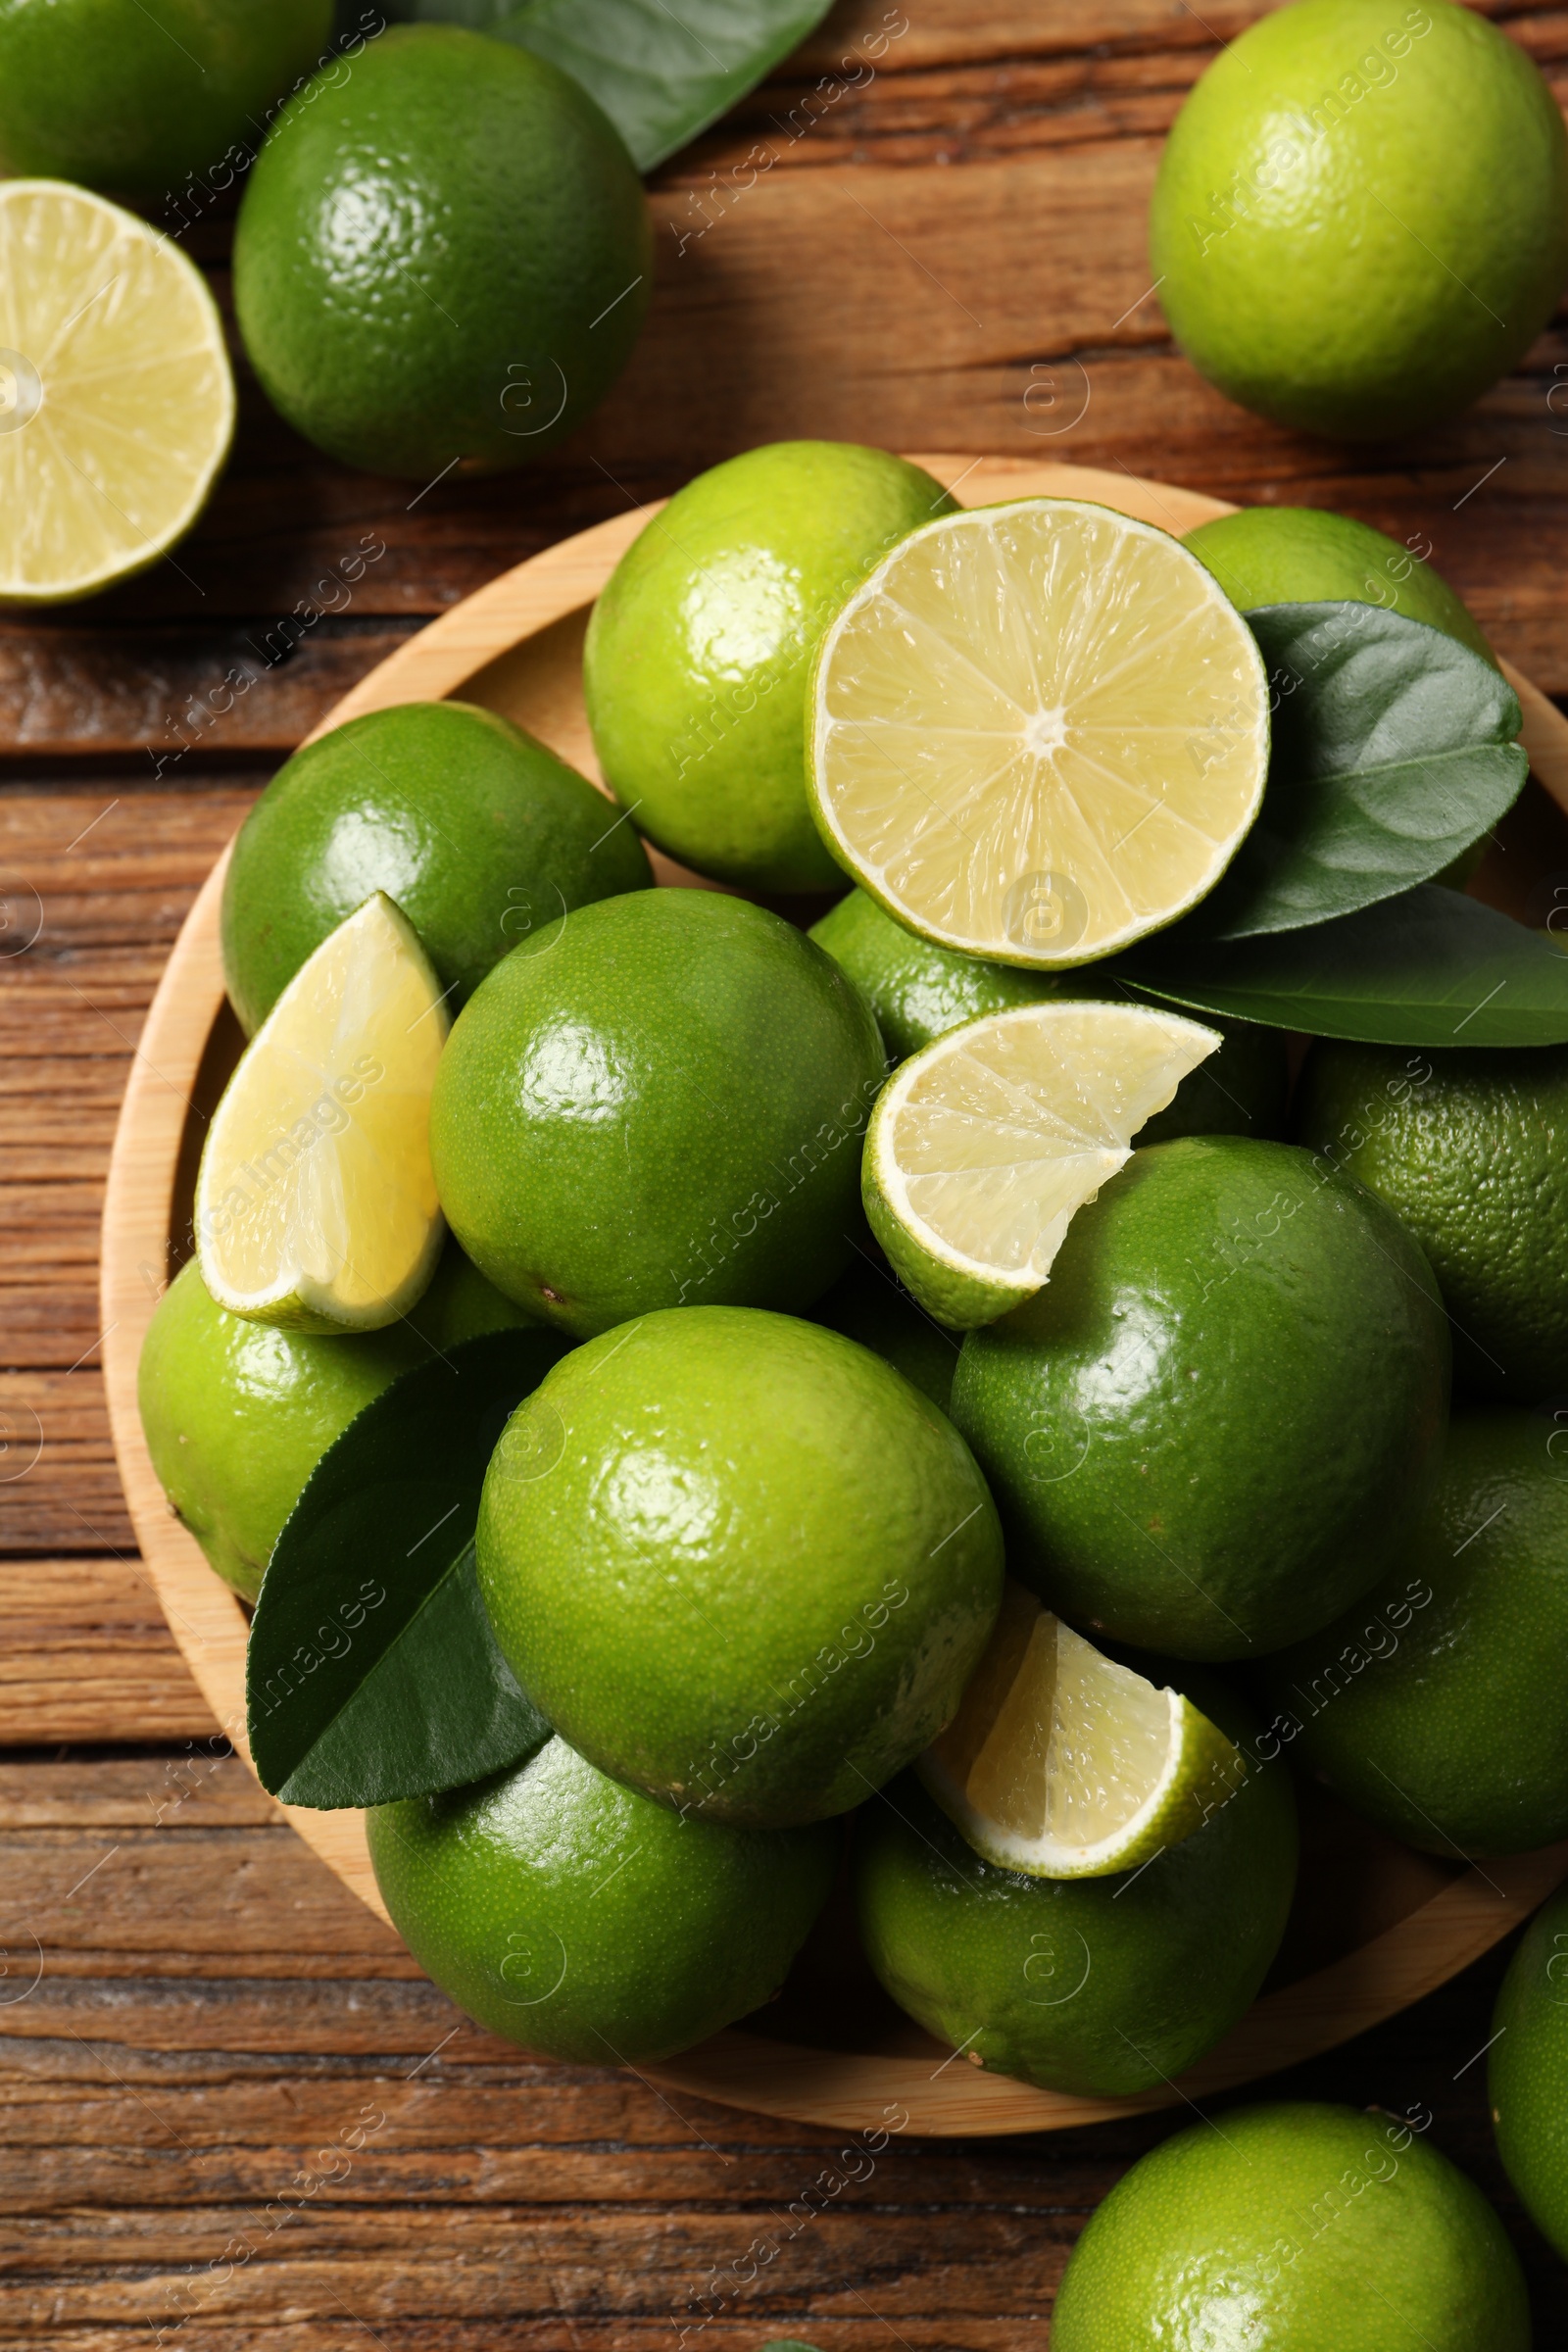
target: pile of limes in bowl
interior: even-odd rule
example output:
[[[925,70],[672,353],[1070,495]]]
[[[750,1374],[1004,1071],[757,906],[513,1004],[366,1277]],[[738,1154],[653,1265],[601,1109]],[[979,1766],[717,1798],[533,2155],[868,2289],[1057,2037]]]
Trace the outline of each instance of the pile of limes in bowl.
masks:
[[[1432,877],[1523,778],[1517,709],[1463,609],[1435,576],[1385,600],[1387,543],[1360,526],[1258,510],[1178,539],[1109,508],[1047,497],[965,511],[919,467],[872,449],[795,442],[720,465],[649,521],[592,610],[583,677],[602,787],[498,712],[458,702],[381,710],[309,744],[271,781],[235,841],[221,909],[227,988],[251,1041],[210,1124],[195,1197],[195,1255],[159,1304],[142,1364],[143,1423],[173,1506],[250,1602],[252,1744],[265,1780],[297,1802],[367,1803],[378,1884],[411,1948],[473,2017],[525,2046],[583,2061],[659,2062],[774,1995],[844,1878],[866,1960],[898,2005],[969,2065],[1091,2096],[1157,2090],[1217,2043],[1259,1991],[1282,1941],[1297,1881],[1293,1761],[1398,1838],[1446,1857],[1513,1853],[1568,1835],[1568,971],[1554,947]],[[1289,1024],[1240,1017],[1219,952],[1336,956],[1369,921],[1396,938],[1412,903],[1446,954],[1444,1046],[1407,972],[1372,999],[1299,994]],[[1443,815],[1374,878],[1354,861],[1424,749],[1444,780]],[[1517,1043],[1473,1045],[1492,966],[1463,967],[1477,922],[1532,974]],[[1341,913],[1280,920],[1327,810],[1339,827]]]

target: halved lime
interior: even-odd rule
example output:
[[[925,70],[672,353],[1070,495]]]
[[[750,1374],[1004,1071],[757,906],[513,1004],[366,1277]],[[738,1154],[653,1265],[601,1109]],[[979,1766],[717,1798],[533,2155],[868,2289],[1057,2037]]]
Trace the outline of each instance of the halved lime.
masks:
[[[1148,1119],[1170,1102],[1183,1079],[1222,1043],[1219,1033],[1183,1016],[1134,1004],[1053,1000],[984,1016],[949,1032],[904,1063],[881,1093],[870,1120],[862,1163],[862,1200],[875,1235],[906,1285],[929,1314],[956,1329],[990,1323],[1043,1289],[1071,1218],[1131,1156],[1132,1140]]]
[[[245,1054],[214,1115],[197,1181],[195,1219],[201,1274],[215,1300],[231,1312],[299,1331],[365,1331],[390,1324],[416,1301],[433,1273],[444,1231],[429,1154],[429,1098],[449,1022],[440,987],[415,932],[392,901],[379,892],[330,934],[291,981]]]
[[[181,538],[198,516],[230,445],[236,401],[219,314],[202,275],[179,249],[126,211],[79,187],[48,179],[0,181],[0,603],[48,604],[94,594],[154,563]]]
[[[1258,645],[1211,573],[1170,535],[1102,506],[1039,497],[937,518],[898,544],[844,606],[821,644],[810,692],[809,760],[813,814],[835,856],[888,910],[923,936],[970,954],[1018,964],[1068,965],[1092,961],[1175,919],[1213,888],[1259,809],[1269,756],[1269,692]]]
[[[920,1779],[973,1847],[989,1861],[1028,1876],[1060,1879],[1102,1876],[1135,1868],[1195,1833],[1242,1783],[1248,1768],[1234,1744],[1182,1694],[1155,1685],[1097,1650],[1021,1588],[1009,1582],[989,1648],[967,1687],[958,1715],[916,1764]]]

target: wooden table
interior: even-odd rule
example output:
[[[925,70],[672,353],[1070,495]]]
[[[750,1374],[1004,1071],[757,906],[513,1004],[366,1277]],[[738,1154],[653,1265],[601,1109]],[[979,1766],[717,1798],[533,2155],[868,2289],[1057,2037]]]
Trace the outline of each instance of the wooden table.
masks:
[[[664,2098],[633,2078],[532,2064],[468,2025],[284,1827],[219,1740],[138,1568],[108,1444],[97,1362],[96,1231],[117,1105],[159,966],[207,866],[281,756],[355,679],[425,619],[519,558],[752,442],[804,433],[1119,466],[1240,499],[1339,505],[1430,551],[1499,645],[1552,693],[1568,697],[1568,345],[1559,326],[1463,421],[1413,446],[1353,455],[1279,433],[1226,406],[1172,352],[1145,262],[1143,217],[1160,137],[1192,79],[1257,7],[1217,0],[849,0],[785,71],[657,180],[658,296],[629,374],[580,437],[537,471],[424,490],[338,470],[289,436],[244,374],[237,454],[203,529],[144,582],[92,606],[0,625],[0,1013],[5,1100],[0,1425],[0,2343],[96,2352],[152,2339],[210,2352],[310,2352],[340,2344],[592,2352],[805,2334],[825,2349],[1043,2346],[1060,2269],[1085,2215],[1168,2118],[1035,2140],[886,2148],[869,2176],[824,2133]],[[1378,2033],[1270,2088],[1433,2113],[1432,2135],[1497,2198],[1531,2272],[1542,2345],[1563,2339],[1568,2278],[1520,2217],[1492,2150],[1481,2054],[1504,1951]],[[1531,2],[1492,9],[1550,74],[1568,83],[1568,13]],[[748,2285],[728,2266],[803,2197],[821,2210]],[[187,236],[225,295],[228,220],[218,210]]]

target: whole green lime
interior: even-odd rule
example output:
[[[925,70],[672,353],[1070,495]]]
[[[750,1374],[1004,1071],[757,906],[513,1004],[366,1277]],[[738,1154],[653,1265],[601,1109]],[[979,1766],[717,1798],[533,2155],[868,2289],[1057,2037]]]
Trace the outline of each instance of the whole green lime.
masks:
[[[267,395],[296,429],[342,463],[428,483],[463,462],[473,471],[513,467],[555,446],[591,412],[621,370],[642,326],[653,264],[643,187],[616,131],[577,82],[531,53],[448,24],[414,24],[383,32],[351,65],[322,73],[284,107],[252,172],[240,209],[233,249],[235,308],[247,351]]]
[[[1469,2179],[1396,2116],[1320,2104],[1281,2103],[1229,2111],[1176,2134],[1140,2160],[1096,2210],[1073,2251],[1052,2318],[1054,2352],[1530,2352],[1531,2325],[1524,2275],[1495,2213]]]
[[[796,892],[842,887],[842,876],[808,813],[805,767],[806,689],[811,659],[828,622],[867,572],[904,535],[955,504],[930,474],[883,451],[842,443],[803,441],[764,446],[718,465],[680,491],[629,548],[595,606],[585,648],[584,684],[590,722],[603,773],[654,842],[703,874],[767,891]]]
[[[434,1278],[411,1318],[374,1334],[325,1337],[292,1332],[228,1313],[212,1300],[193,1259],[183,1267],[159,1301],[144,1344],[137,1376],[140,1412],[152,1464],[176,1514],[195,1537],[215,1570],[245,1598],[254,1600],[281,1527],[320,1456],[364,1407],[401,1373],[471,1336],[525,1319],[449,1246]]]
[[[526,939],[492,971],[456,1023],[438,1069],[431,1115],[431,1152],[442,1207],[465,1249],[503,1292],[581,1337],[653,1309],[686,1303],[755,1303],[804,1312],[843,1269],[859,1226],[859,1140],[884,1065],[871,1012],[833,961],[783,920],[740,900],[697,890],[662,889],[600,902]]]
[[[1456,1380],[1469,1391],[1526,1404],[1568,1392],[1568,1048],[1421,1051],[1320,1041],[1302,1071],[1297,1112],[1300,1143],[1384,1200],[1420,1242],[1437,1276],[1452,1323]]]
[[[260,139],[274,102],[323,64],[333,17],[332,0],[0,0],[0,156],[9,174],[55,177],[141,198],[180,198],[209,207],[213,188],[232,187]]]
[[[1568,2260],[1568,1891],[1560,1891],[1531,1922],[1510,1963],[1494,2015],[1489,2086],[1499,2154],[1508,2176],[1539,2229],[1559,2254]]]
[[[1410,1844],[1445,1856],[1516,1853],[1568,1837],[1568,1438],[1543,1415],[1496,1407],[1458,1413],[1449,1427],[1437,1493],[1388,1574],[1348,1613],[1310,1640],[1268,1660],[1260,1684],[1295,1755],[1354,1808]]]
[[[1518,362],[1550,317],[1568,274],[1568,140],[1555,99],[1526,53],[1471,9],[1437,0],[1298,0],[1259,20],[1222,49],[1182,107],[1161,159],[1151,214],[1152,266],[1172,329],[1194,366],[1234,400],[1285,424],[1353,440],[1404,434],[1456,414]]]
[[[421,1966],[460,2006],[494,2034],[556,2058],[600,2065],[638,2065],[669,2057],[771,1999],[833,1882],[840,1842],[832,1828],[752,1830],[678,1815],[602,1774],[556,1737],[517,1767],[473,1787],[376,1808],[367,1818],[377,1884],[395,1926]]]
[[[858,888],[815,923],[808,934],[848,972],[871,1005],[892,1060],[899,1063],[961,1022],[1050,998],[1119,998],[1125,993],[1076,971],[1052,974],[979,959],[922,939],[901,924]],[[1273,1137],[1283,1129],[1288,1088],[1288,1056],[1283,1032],[1205,1014],[1204,1021],[1222,1034],[1222,1046],[1182,1083],[1172,1102],[1147,1122],[1137,1140],[1145,1145],[1197,1133],[1234,1133]]]
[[[476,1543],[480,1586],[505,1657],[546,1717],[599,1767],[686,1814],[775,1827],[851,1809],[909,1761],[952,1717],[1000,1606],[1004,1561],[996,1511],[968,1449],[945,1416],[884,1361],[838,1334],[784,1316],[722,1306],[650,1313],[565,1356],[508,1423],[485,1479]]]
[[[1030,1303],[965,1340],[953,1392],[953,1414],[987,1473],[1008,1533],[1010,1572],[1077,1626],[1194,1659],[1255,1658],[1325,1625],[1372,1583],[1423,1509],[1436,1478],[1447,1409],[1448,1340],[1438,1292],[1419,1247],[1379,1201],[1297,1149],[1241,1138],[1192,1138],[1145,1150],[1073,1219],[1046,1289]]]
[[[1288,1776],[1280,1764],[1256,1764],[1200,1829],[1137,1871],[1070,1881],[1022,1876],[983,1860],[910,1775],[856,1824],[856,1889],[862,1940],[873,1969],[899,2005],[974,2063],[1057,2090],[1084,2095],[1133,2095],[1180,2073],[1219,2039],[1252,2002],[1280,1941],[1295,1889],[1298,1850],[1295,1804]],[[1201,1700],[1236,1738],[1256,1729],[1246,1708],[1205,1681]]]
[[[390,896],[412,922],[457,1010],[510,949],[585,903],[650,886],[653,877],[640,840],[611,802],[538,741],[494,712],[460,703],[410,703],[352,720],[295,754],[271,780],[238,832],[225,881],[221,916],[225,980],[240,1022],[252,1034],[315,948],[378,889]]]
[[[811,1319],[843,1335],[886,1359],[944,1413],[948,1411],[960,1340],[927,1315],[885,1264],[861,1253],[813,1309]]]
[[[1320,509],[1254,507],[1207,522],[1187,533],[1183,542],[1214,574],[1234,604],[1245,611],[1280,604],[1326,601],[1368,602],[1446,632],[1494,664],[1495,657],[1462,601],[1429,564],[1396,540],[1353,518]]]

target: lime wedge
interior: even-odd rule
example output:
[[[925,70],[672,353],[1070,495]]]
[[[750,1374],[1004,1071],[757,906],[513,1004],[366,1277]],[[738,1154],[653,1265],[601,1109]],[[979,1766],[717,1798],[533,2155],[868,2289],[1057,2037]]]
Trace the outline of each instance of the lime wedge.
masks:
[[[182,252],[132,215],[83,188],[50,180],[0,181],[0,603],[48,604],[94,594],[156,562],[191,528],[227,455],[236,399],[220,318],[204,278]]]
[[[1099,506],[1044,497],[937,518],[898,544],[841,610],[819,648],[808,714],[810,786],[816,822],[839,859],[890,913],[930,940],[983,957],[1024,965],[1068,966],[1107,956],[1192,907],[1216,883],[1259,809],[1269,758],[1269,693],[1263,660],[1246,622],[1200,561],[1162,531]]]
[[[195,1221],[202,1279],[218,1303],[235,1314],[296,1330],[327,1333],[375,1329],[393,1322],[417,1299],[434,1270],[444,1232],[429,1152],[429,1099],[449,1022],[438,981],[413,929],[391,900],[379,892],[333,931],[295,975],[244,1054],[214,1115],[197,1179]]]
[[[1131,1137],[1172,1100],[1183,1078],[1222,1043],[1217,1031],[1154,1007],[1097,1001],[1053,1000],[984,1016],[947,1033],[905,1062],[881,1092],[869,1123],[862,1164],[862,1198],[872,1229],[898,1273],[927,1313],[954,1328],[973,1328],[994,1320],[1043,1288],[1071,1218],[1131,1156]]]
[[[1102,1876],[1136,1868],[1196,1832],[1241,1784],[1248,1768],[1234,1744],[1187,1699],[1104,1656],[1019,1587],[1009,1582],[988,1650],[967,1687],[959,1714],[916,1764],[920,1779],[973,1847],[986,1859],[1023,1875],[1057,1879]]]

